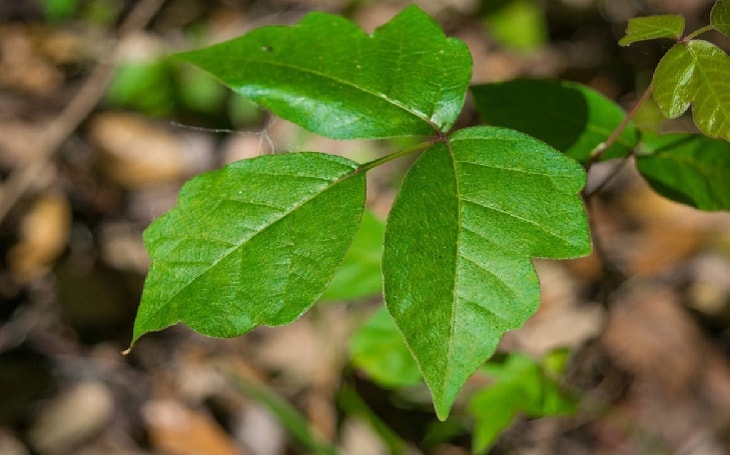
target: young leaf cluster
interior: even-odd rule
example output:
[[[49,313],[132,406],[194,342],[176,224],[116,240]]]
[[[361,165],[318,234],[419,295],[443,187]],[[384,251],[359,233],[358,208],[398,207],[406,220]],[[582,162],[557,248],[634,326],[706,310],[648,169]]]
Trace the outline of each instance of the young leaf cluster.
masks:
[[[463,106],[471,74],[471,57],[463,41],[445,36],[437,24],[416,6],[410,6],[369,36],[345,18],[312,12],[294,27],[263,27],[232,41],[177,56],[206,70],[236,91],[277,114],[318,134],[337,139],[426,136],[422,145],[361,165],[344,158],[312,152],[272,155],[241,161],[194,179],[183,187],[177,207],[153,222],[144,236],[152,260],[134,330],[134,342],[145,333],[181,322],[206,335],[228,337],[246,332],[260,324],[279,325],[293,321],[318,300],[332,280],[356,235],[364,208],[367,170],[406,153],[422,153],[407,175],[387,221],[382,256],[383,287],[386,305],[432,392],[438,416],[445,419],[461,385],[491,356],[503,332],[521,326],[539,305],[539,285],[531,257],[566,258],[585,255],[591,250],[586,215],[578,194],[585,182],[585,172],[577,162],[529,135],[501,127],[483,126],[450,131]]]
[[[664,116],[671,118],[680,117],[692,104],[694,121],[699,129],[708,136],[730,141],[730,57],[720,47],[706,40],[695,39],[699,34],[713,29],[730,37],[730,0],[718,0],[711,11],[710,25],[683,37],[685,24],[683,16],[673,15],[652,16],[630,19],[626,35],[618,43],[622,45],[628,45],[634,42],[662,38],[672,39],[677,41],[662,58],[655,71],[653,79],[654,98]]]

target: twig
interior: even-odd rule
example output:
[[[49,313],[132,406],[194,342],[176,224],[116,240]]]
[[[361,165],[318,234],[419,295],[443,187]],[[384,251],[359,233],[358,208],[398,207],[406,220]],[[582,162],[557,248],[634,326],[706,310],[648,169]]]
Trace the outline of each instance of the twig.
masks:
[[[595,147],[591,153],[585,169],[590,169],[591,166],[600,160],[605,153],[616,141],[629,123],[634,117],[640,108],[648,99],[652,91],[652,86],[651,82],[631,109],[620,123],[606,140]]]
[[[78,92],[65,108],[43,131],[36,144],[33,145],[34,155],[33,159],[23,166],[15,170],[8,178],[0,190],[0,224],[17,202],[29,189],[36,180],[45,173],[50,164],[50,160],[54,154],[92,111],[104,94],[113,74],[114,63],[100,61],[94,68]],[[159,10],[165,0],[141,0],[132,10],[119,27],[119,37],[116,45],[108,55],[114,55],[122,42],[134,33],[144,28]]]
[[[620,162],[613,168],[608,176],[604,178],[602,182],[597,185],[591,190],[585,193],[585,197],[586,199],[590,198],[601,191],[611,182],[616,178],[625,167],[631,158],[635,155],[633,151],[622,158]]]
[[[610,261],[605,248],[603,240],[598,232],[595,220],[593,201],[593,196],[600,191],[617,176],[629,159],[635,153],[632,149],[628,156],[624,157],[623,161],[599,184],[589,192],[584,189],[582,196],[588,213],[594,253],[600,260],[604,271],[599,296],[604,307],[608,307],[610,294],[618,288],[626,279],[624,273]],[[628,113],[605,141],[597,145],[591,153],[588,161],[585,167],[588,172],[593,165],[599,161],[605,153],[617,140],[628,124],[635,116],[639,109],[648,99],[652,92],[652,84],[650,83]]]

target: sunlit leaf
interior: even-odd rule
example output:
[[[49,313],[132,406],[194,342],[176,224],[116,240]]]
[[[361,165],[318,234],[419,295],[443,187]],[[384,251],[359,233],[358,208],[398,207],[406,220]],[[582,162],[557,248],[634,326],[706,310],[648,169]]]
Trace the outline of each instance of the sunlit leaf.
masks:
[[[730,0],[717,0],[711,11],[711,25],[717,30],[730,37]]]
[[[662,136],[648,135],[643,138],[637,162],[638,169],[643,176],[657,192],[672,200],[706,210],[730,210],[730,143],[700,135],[684,134],[671,134]]]
[[[654,97],[662,112],[668,118],[679,117],[693,104],[693,118],[699,129],[708,136],[730,140],[730,58],[722,49],[711,43],[701,40],[692,40],[687,43],[679,43],[674,45],[661,60],[655,71],[653,81]]]
[[[683,15],[654,15],[656,16],[640,17],[629,19],[626,35],[619,40],[619,45],[626,46],[635,42],[661,38],[680,39],[684,31],[685,21]]]
[[[532,80],[528,79],[472,86],[471,90],[478,110],[482,118],[489,124],[511,128],[524,132],[544,141],[581,162],[585,162],[594,148],[606,140],[626,115],[622,108],[601,94],[583,85],[565,81]],[[638,130],[630,123],[604,155],[607,159],[627,155],[638,141]]]
[[[539,301],[539,283],[530,257],[566,258],[589,254],[590,244],[586,216],[578,193],[585,183],[585,174],[579,164],[538,140],[518,132],[495,127],[477,127],[458,131],[451,136],[449,145],[438,143],[424,153],[409,171],[391,211],[386,229],[383,262],[385,298],[388,309],[405,338],[433,395],[438,417],[445,418],[458,391],[470,375],[492,354],[504,332],[521,326],[536,309]]]
[[[321,296],[342,261],[358,227],[365,200],[365,178],[352,161],[336,156],[312,153],[293,153],[281,155],[269,155],[233,163],[220,170],[201,175],[186,184],[181,191],[178,206],[155,221],[145,232],[145,243],[152,261],[134,328],[133,342],[145,333],[183,322],[200,333],[218,337],[238,336],[260,324],[279,325],[294,321]]]
[[[428,135],[449,130],[461,110],[471,72],[471,56],[465,44],[458,39],[445,37],[439,26],[425,13],[416,6],[410,6],[369,36],[353,23],[339,16],[316,12],[307,14],[297,26],[269,26],[257,29],[239,38],[204,49],[178,54],[179,58],[201,67],[241,94],[272,110],[276,114],[321,135],[339,139],[374,138],[408,135]]]

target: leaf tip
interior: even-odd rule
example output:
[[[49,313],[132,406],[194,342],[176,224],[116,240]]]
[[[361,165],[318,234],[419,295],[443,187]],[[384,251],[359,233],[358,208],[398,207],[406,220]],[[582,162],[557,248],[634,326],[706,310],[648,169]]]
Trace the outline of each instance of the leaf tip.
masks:
[[[434,406],[438,420],[442,422],[447,420],[449,416],[451,408],[451,403],[448,403],[442,400],[441,401],[435,400],[434,402]]]

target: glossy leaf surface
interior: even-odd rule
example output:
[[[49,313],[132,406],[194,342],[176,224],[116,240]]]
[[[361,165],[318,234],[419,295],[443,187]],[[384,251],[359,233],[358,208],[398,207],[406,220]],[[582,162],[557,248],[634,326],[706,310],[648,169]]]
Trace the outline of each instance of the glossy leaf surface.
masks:
[[[544,141],[581,162],[585,162],[594,148],[609,137],[611,133],[626,115],[620,106],[597,92],[583,85],[565,81],[531,80],[527,79],[473,86],[471,90],[480,116],[489,124],[511,128],[524,132]],[[638,141],[638,131],[631,122],[604,156],[608,159],[628,154]]]
[[[472,449],[474,453],[485,453],[493,444],[501,432],[508,428],[518,414],[522,413],[532,417],[539,417],[571,413],[575,411],[575,401],[560,390],[555,380],[549,377],[535,360],[520,354],[511,354],[503,364],[490,363],[482,370],[493,377],[495,382],[475,395],[470,401],[469,410],[475,417]]]
[[[185,185],[180,193],[178,206],[155,221],[144,233],[145,244],[152,259],[134,329],[133,341],[145,333],[183,322],[202,334],[219,337],[237,336],[260,324],[279,325],[293,321],[314,303],[324,291],[344,257],[358,227],[365,200],[365,174],[357,171],[357,164],[344,158],[317,153],[293,153],[281,155],[269,155],[233,163],[220,170],[200,175]]]
[[[361,224],[344,261],[338,270],[332,282],[322,297],[322,300],[352,300],[378,294],[382,291],[381,259],[385,224],[370,211],[365,211]]]
[[[270,109],[277,115],[300,125],[315,133],[336,139],[375,138],[409,135],[429,135],[437,131],[447,131],[460,113],[471,73],[471,56],[465,44],[458,39],[445,37],[439,26],[425,13],[416,6],[410,6],[369,36],[353,23],[341,17],[318,12],[307,14],[297,26],[268,26],[253,31],[239,38],[201,50],[177,54],[180,58],[208,71],[239,93]]]
[[[590,244],[586,216],[578,193],[585,183],[585,174],[578,163],[532,137],[515,131],[494,127],[477,127],[458,131],[450,137],[449,144],[440,143],[425,151],[408,173],[388,218],[383,257],[384,290],[387,307],[405,338],[433,395],[437,414],[445,418],[458,391],[470,375],[492,354],[504,332],[521,326],[536,309],[539,301],[539,283],[530,257],[568,258],[589,254]]]
[[[683,15],[654,15],[656,16],[640,17],[629,19],[626,35],[619,40],[619,45],[626,46],[634,42],[662,38],[679,40],[684,32],[685,22]]]
[[[403,387],[422,383],[422,376],[396,325],[384,306],[377,311],[356,331],[350,342],[350,351],[353,364],[364,371],[376,382],[385,387]]]
[[[648,135],[642,140],[641,151],[637,159],[637,166],[642,175],[658,193],[672,200],[705,210],[730,210],[730,143],[700,135],[684,134],[671,134],[662,136]]]
[[[661,60],[656,69],[653,80],[654,98],[665,116],[672,119],[683,114],[693,104],[693,118],[699,129],[708,136],[730,140],[730,58],[723,50],[711,43],[701,40],[693,40],[687,43],[679,43],[674,45]]]
[[[711,24],[714,28],[727,36],[730,36],[730,0],[717,0],[711,11]]]

